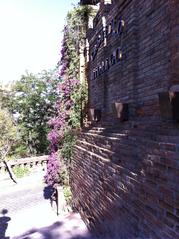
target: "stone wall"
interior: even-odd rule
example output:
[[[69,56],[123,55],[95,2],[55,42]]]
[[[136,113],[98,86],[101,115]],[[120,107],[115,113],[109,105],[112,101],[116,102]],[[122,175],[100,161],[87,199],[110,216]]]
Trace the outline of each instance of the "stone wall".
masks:
[[[74,201],[83,218],[91,230],[102,233],[110,238],[118,238],[133,239],[139,237],[149,239],[179,239],[179,126],[176,121],[166,120],[161,117],[161,105],[159,105],[159,93],[174,89],[178,92],[179,74],[179,66],[178,62],[179,52],[179,1],[175,0],[138,0],[119,0],[110,5],[101,4],[101,8],[94,20],[94,28],[87,33],[90,47],[89,76],[90,107],[100,109],[102,113],[101,121],[82,131],[78,138],[72,162],[71,175],[71,183]],[[115,118],[112,108],[113,102],[120,102],[129,104],[129,121],[122,122]],[[100,33],[105,29],[109,29],[106,38]],[[106,28],[103,16],[106,17]]]

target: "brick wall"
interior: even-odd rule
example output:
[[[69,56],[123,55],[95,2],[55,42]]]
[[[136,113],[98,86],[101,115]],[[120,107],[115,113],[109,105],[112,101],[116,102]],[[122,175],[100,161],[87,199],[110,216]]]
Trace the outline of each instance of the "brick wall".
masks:
[[[132,239],[141,236],[141,238],[151,238],[170,239],[179,238],[179,189],[178,185],[179,179],[179,165],[178,161],[179,157],[179,128],[176,128],[171,125],[166,128],[165,125],[142,125],[135,122],[130,123],[124,123],[122,127],[114,128],[93,128],[89,130],[84,130],[79,137],[75,149],[74,159],[72,163],[71,179],[74,201],[84,220],[91,229],[101,233],[107,234],[111,233],[111,238],[123,238]]]
[[[170,43],[171,61],[171,85],[175,84],[179,84],[179,46],[178,42],[179,38],[179,26],[178,28],[179,22],[179,1],[175,0],[172,0],[170,4],[170,25],[170,30],[171,28],[170,35]]]
[[[88,76],[90,97],[90,106],[102,110],[102,121],[97,125],[83,130],[78,138],[72,162],[71,175],[71,185],[75,204],[90,229],[99,233],[106,235],[110,238],[119,238],[132,239],[136,238],[171,239],[179,238],[179,125],[175,122],[162,120],[160,111],[158,93],[169,91],[173,85],[177,85],[179,81],[178,75],[179,17],[178,10],[179,4],[178,0],[139,0],[119,0],[110,5],[102,5],[100,10],[94,22],[94,29],[90,31],[88,35],[90,47],[90,61],[88,66],[89,72]],[[112,108],[112,102],[129,103],[129,121],[121,122],[113,117]],[[112,27],[113,31],[107,37],[105,47],[103,41],[99,42],[98,37],[102,31],[102,16],[106,16],[106,24],[110,33],[110,23],[114,24]],[[116,58],[111,60],[111,55],[116,52],[119,46],[122,52],[122,58],[119,62]],[[125,24],[122,33],[116,33],[117,20],[123,20]],[[97,53],[93,50],[98,43]],[[104,64],[107,58],[110,64]]]
[[[136,1],[127,0],[114,4],[111,9],[101,9],[99,20],[89,39],[91,54],[102,26],[102,16],[106,16],[107,25],[115,19],[120,19],[124,20],[125,24],[122,36],[112,33],[107,36],[107,45],[103,47],[103,42],[101,45],[94,60],[91,60],[89,64],[90,69],[89,73],[90,83],[90,103],[91,107],[100,108],[104,114],[104,118],[111,113],[111,102],[120,101],[130,103],[130,111],[131,117],[138,117],[137,113],[139,110],[143,112],[142,116],[148,118],[159,118],[158,93],[164,91],[168,91],[170,86],[169,80],[171,75],[170,73],[171,51],[170,47],[171,43],[171,14],[169,0],[156,1],[152,0],[148,1],[144,0]],[[121,61],[111,64],[109,69],[94,79],[93,74],[93,70],[100,66],[107,58],[110,60],[111,55],[120,46],[123,54]],[[176,27],[173,27],[176,33]],[[176,47],[176,39],[175,41],[175,49]]]

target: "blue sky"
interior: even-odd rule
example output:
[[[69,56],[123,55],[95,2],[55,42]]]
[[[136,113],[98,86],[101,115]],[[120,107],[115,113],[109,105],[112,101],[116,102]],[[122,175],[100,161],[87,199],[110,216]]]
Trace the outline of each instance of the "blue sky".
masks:
[[[5,84],[11,81],[18,80],[25,71],[26,70],[35,73],[39,72],[44,69],[50,69],[54,67],[59,59],[60,46],[62,38],[62,30],[65,22],[65,18],[68,11],[80,1],[78,0],[0,0],[0,82]]]

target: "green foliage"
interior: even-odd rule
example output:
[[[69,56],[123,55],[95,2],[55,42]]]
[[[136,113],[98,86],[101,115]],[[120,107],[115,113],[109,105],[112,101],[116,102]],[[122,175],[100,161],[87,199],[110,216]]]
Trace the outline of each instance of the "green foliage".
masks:
[[[63,191],[64,195],[67,205],[71,206],[72,202],[72,193],[70,187],[71,186],[68,186],[64,185],[63,187]]]
[[[26,74],[22,76],[20,80],[13,85],[11,97],[11,109],[13,114],[17,115],[20,134],[22,141],[21,143],[15,151],[15,153],[25,154],[25,150],[27,155],[43,154],[48,152],[48,144],[47,135],[50,130],[48,124],[49,119],[57,114],[54,106],[58,96],[57,85],[59,81],[57,77],[55,76],[53,71],[42,71],[40,74],[36,75],[26,72]]]
[[[86,114],[86,110],[88,98],[88,89],[86,81],[85,81],[79,85],[78,89],[77,89],[73,92],[72,97],[73,101],[75,102],[71,112],[70,119],[72,127],[73,128],[78,128],[84,124],[86,119],[85,120]]]
[[[64,36],[62,48],[62,57],[60,63],[62,65],[68,65],[67,69],[66,74],[69,78],[75,78],[79,80],[79,70],[80,65],[79,52],[81,46],[85,44],[86,33],[88,24],[89,17],[94,17],[96,13],[92,10],[94,9],[90,6],[78,6],[68,13],[66,19],[66,25],[64,28]],[[72,128],[78,128],[82,126],[82,122],[85,116],[87,103],[88,99],[88,93],[87,80],[83,79],[79,86],[73,91],[71,97],[74,103],[74,105],[71,110],[70,118],[69,122]]]
[[[94,12],[92,7],[88,6],[79,6],[77,7],[76,7],[67,14],[66,21],[66,25],[64,28],[64,39],[63,39],[66,51],[60,62],[59,61],[60,65],[63,65],[64,61],[66,62],[67,60],[68,64],[68,76],[72,78],[79,78],[79,48],[81,43],[84,42],[86,35],[87,28],[88,22],[89,17],[94,15]],[[63,45],[62,43],[62,47],[63,49]]]
[[[0,136],[1,134],[0,141],[0,160],[7,154],[8,154],[15,142],[17,138],[17,128],[14,123],[12,118],[8,111],[5,109],[1,109],[0,107]]]
[[[66,163],[63,158],[61,154],[61,152],[59,153],[60,165],[60,169],[58,173],[58,184],[63,185],[61,186],[65,185],[68,186],[69,184],[69,175]]]
[[[10,153],[10,155],[9,155],[11,159],[16,159],[18,156],[18,158],[22,158],[28,156],[27,151],[28,153],[28,149],[27,146],[23,143],[21,139],[20,139],[13,145],[12,145]]]
[[[18,166],[13,167],[12,171],[13,169],[13,172],[17,178],[21,178],[25,176],[28,176],[30,172],[28,168],[27,167],[23,167],[23,169],[21,166],[17,165]]]
[[[64,161],[67,165],[69,161],[70,163],[74,147],[76,141],[76,137],[73,131],[68,131],[66,132],[65,133],[64,138],[62,144],[63,145],[61,151],[61,155],[64,160]]]
[[[10,90],[6,88],[3,88],[1,85],[0,88],[0,107],[3,109],[9,110],[10,108]]]
[[[69,130],[71,131],[66,131],[64,134],[63,140],[61,143],[61,147],[58,152],[58,158],[60,162],[60,166],[59,169],[60,169],[58,173],[58,184],[65,186],[69,186],[69,171],[71,160],[73,153],[74,146],[76,141],[76,136],[74,132],[74,131]]]
[[[72,40],[73,38],[73,42],[74,42],[78,45],[81,40],[82,39],[86,37],[86,34],[88,22],[89,17],[94,15],[93,7],[85,5],[87,6],[80,6],[76,7],[71,11],[67,14],[67,19],[66,17],[67,23],[67,25],[69,29],[69,35]]]

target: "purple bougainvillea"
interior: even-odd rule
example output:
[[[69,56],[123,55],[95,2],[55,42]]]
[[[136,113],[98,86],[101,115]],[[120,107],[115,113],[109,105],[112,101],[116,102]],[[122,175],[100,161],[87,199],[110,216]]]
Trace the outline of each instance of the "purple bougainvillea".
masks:
[[[79,85],[79,81],[75,79],[70,79],[69,75],[68,74],[69,58],[64,56],[66,56],[67,49],[68,51],[65,41],[63,41],[61,53],[61,64],[59,67],[60,69],[58,74],[61,81],[58,86],[59,98],[57,103],[56,101],[56,107],[58,114],[58,116],[49,120],[49,125],[50,125],[52,129],[50,133],[48,135],[48,139],[50,142],[50,153],[48,161],[47,169],[47,173],[45,177],[46,182],[48,185],[55,186],[59,183],[59,175],[60,167],[58,155],[58,150],[63,139],[65,130],[69,127],[69,121],[72,107],[74,106],[74,102],[72,98],[72,94],[73,94],[75,88]]]
[[[53,152],[52,154],[52,151],[48,159],[47,172],[46,177],[45,175],[45,179],[48,185],[52,186],[56,186],[56,183],[57,185],[59,179],[58,178],[58,174],[60,167],[60,161],[58,159],[58,154],[57,152]]]

